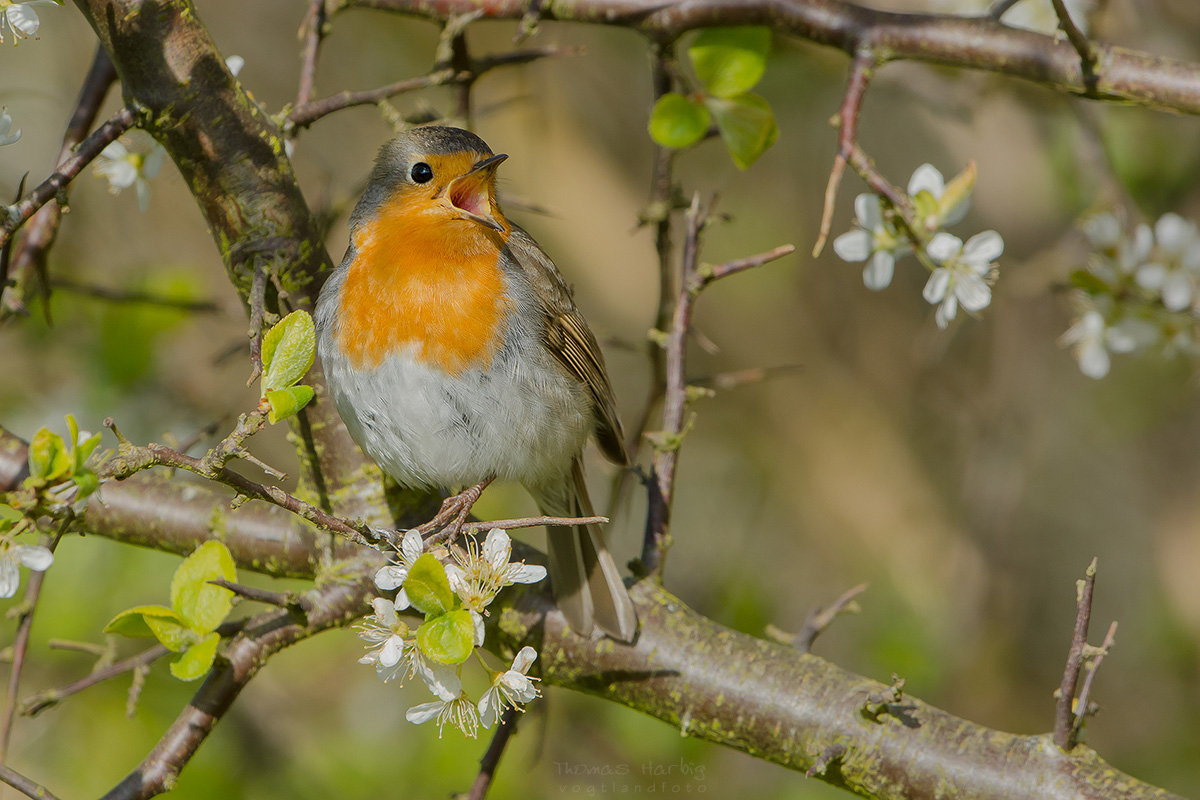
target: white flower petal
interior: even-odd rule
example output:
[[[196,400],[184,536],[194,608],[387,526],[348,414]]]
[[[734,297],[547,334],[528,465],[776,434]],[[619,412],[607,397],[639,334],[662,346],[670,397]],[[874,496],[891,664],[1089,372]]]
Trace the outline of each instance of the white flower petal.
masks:
[[[498,528],[494,528],[489,531],[482,548],[482,558],[498,570],[504,569],[504,565],[508,563],[511,552],[511,540],[506,532]]]
[[[1167,277],[1162,287],[1162,299],[1164,307],[1171,311],[1181,311],[1190,306],[1193,293],[1193,285],[1189,276],[1180,271],[1173,271]]]
[[[532,646],[524,646],[518,653],[514,659],[511,669],[525,675],[537,657],[537,652]]]
[[[954,288],[954,295],[959,303],[969,311],[976,312],[986,307],[991,302],[991,291],[989,286],[977,277],[968,276],[959,279]]]
[[[0,599],[5,599],[13,597],[18,589],[20,576],[16,560],[9,557],[0,556]]]
[[[430,691],[444,701],[448,702],[458,697],[462,692],[462,686],[461,681],[456,672],[450,668],[431,664],[422,659],[417,662],[417,673]]]
[[[163,165],[166,153],[165,149],[160,144],[155,143],[144,159],[142,167],[142,173],[145,178],[152,179],[158,174]]]
[[[530,565],[519,563],[509,564],[505,573],[505,577],[508,583],[530,584],[539,582],[547,577],[547,572],[546,568],[539,565]]]
[[[869,193],[864,193],[857,196],[854,203],[855,214],[860,225],[868,231],[872,231],[882,228],[883,220],[880,201],[877,195]]]
[[[875,253],[868,262],[863,272],[863,278],[865,287],[873,291],[879,291],[887,288],[893,278],[895,259],[892,253],[885,250],[881,250]]]
[[[993,230],[988,230],[972,236],[963,247],[962,252],[963,259],[969,262],[987,264],[997,259],[1004,252],[1004,241],[999,233]]]
[[[933,236],[926,246],[926,254],[935,261],[942,262],[958,255],[962,251],[963,243],[959,238],[951,234],[940,232]]]
[[[486,629],[482,615],[477,612],[472,610],[470,613],[472,618],[474,637],[474,644],[477,648],[483,646],[486,634]]]
[[[409,566],[401,564],[402,565],[387,565],[378,570],[375,576],[374,581],[377,587],[386,591],[390,591],[401,587],[407,577],[409,570]]]
[[[913,198],[923,190],[929,191],[935,198],[940,198],[945,190],[945,183],[942,174],[930,164],[926,163],[917,168],[910,179],[908,186],[908,195]]]
[[[447,702],[435,701],[414,706],[406,711],[406,719],[413,724],[422,724],[438,717]]]
[[[401,660],[404,650],[404,641],[398,636],[392,636],[385,642],[378,655],[378,663],[385,667],[391,667],[397,664]]]
[[[129,154],[127,149],[119,140],[114,140],[103,149],[100,154],[100,158],[105,158],[113,160],[126,160]]]
[[[957,312],[958,302],[955,294],[949,294],[935,312],[935,321],[939,328],[944,329],[948,326],[949,322],[955,318]]]
[[[494,687],[484,692],[477,705],[480,717],[480,723],[486,730],[498,721],[500,713],[501,704],[498,690]]]
[[[21,138],[21,130],[19,129],[14,133],[10,133],[12,122],[12,118],[8,113],[6,108],[0,106],[0,146],[11,145]]]
[[[838,236],[833,243],[834,253],[843,260],[849,262],[858,262],[866,260],[871,253],[873,242],[873,237],[867,231],[856,229]]]
[[[48,548],[38,545],[16,545],[14,549],[17,560],[31,570],[44,571],[52,565],[54,558],[53,554]]]
[[[1116,215],[1109,212],[1092,215],[1083,221],[1083,231],[1090,244],[1096,248],[1107,249],[1115,247],[1121,239],[1122,232],[1120,222]]]
[[[1110,357],[1107,351],[1101,344],[1091,344],[1078,348],[1077,357],[1081,372],[1089,378],[1098,379],[1102,378],[1108,374],[1110,367]]]
[[[384,598],[376,598],[372,600],[372,607],[381,624],[390,628],[394,628],[399,622],[393,602]]]
[[[403,537],[400,550],[400,554],[403,560],[410,564],[416,561],[422,553],[424,549],[424,543],[419,533],[414,529],[410,529]]]
[[[940,303],[945,297],[950,281],[950,275],[949,271],[943,268],[938,268],[933,271],[923,290],[923,296],[926,301],[932,304]]]
[[[411,605],[411,601],[406,592],[402,587],[398,592],[394,601],[394,608],[398,611],[407,610]]]
[[[1134,275],[1135,282],[1141,287],[1150,291],[1159,291],[1165,282],[1167,277],[1167,269],[1164,265],[1156,263],[1148,263],[1138,267]]]
[[[143,177],[139,176],[136,181],[135,185],[136,189],[136,193],[139,209],[143,214],[148,210],[150,202],[150,191],[148,182]]]
[[[245,62],[244,58],[238,55],[232,55],[225,59],[226,66],[234,77],[237,77],[241,70],[244,66]]]
[[[1145,259],[1153,247],[1154,243],[1154,238],[1149,226],[1143,223],[1135,229],[1133,239],[1129,249],[1125,256],[1129,263],[1126,268],[1130,269],[1138,263]]]
[[[1188,221],[1177,214],[1169,212],[1160,217],[1154,227],[1155,238],[1161,247],[1171,253],[1180,253],[1196,234],[1195,227]]]
[[[120,159],[114,159],[97,162],[96,170],[108,180],[110,191],[116,192],[134,185],[138,178],[137,168],[130,162],[127,156]]]
[[[40,20],[32,7],[32,3],[10,5],[6,10],[6,14],[9,25],[17,32],[26,37],[35,36],[40,26]]]

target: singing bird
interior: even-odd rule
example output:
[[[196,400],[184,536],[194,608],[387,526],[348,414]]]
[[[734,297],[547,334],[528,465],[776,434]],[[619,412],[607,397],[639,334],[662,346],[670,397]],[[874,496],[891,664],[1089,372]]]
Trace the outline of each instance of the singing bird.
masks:
[[[364,193],[351,216],[349,249],[322,289],[315,311],[319,350],[330,394],[354,440],[389,475],[409,488],[471,486],[493,478],[517,480],[526,487],[546,516],[579,517],[593,515],[581,469],[581,451],[592,432],[602,452],[620,466],[629,462],[601,350],[554,263],[528,233],[507,219],[496,202],[495,171],[508,155],[494,154],[481,138],[463,129],[430,126],[412,129],[382,146]],[[617,640],[632,641],[638,624],[634,609],[598,525],[548,527],[549,570],[556,601],[573,631],[588,637],[596,626]]]

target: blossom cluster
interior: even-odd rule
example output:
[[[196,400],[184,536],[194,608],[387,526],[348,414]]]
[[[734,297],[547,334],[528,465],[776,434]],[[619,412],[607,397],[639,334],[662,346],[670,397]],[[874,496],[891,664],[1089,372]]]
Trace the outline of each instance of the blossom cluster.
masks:
[[[920,241],[914,255],[932,272],[923,290],[924,299],[936,306],[935,321],[940,328],[946,328],[955,317],[960,306],[970,312],[978,312],[990,304],[992,283],[996,272],[995,260],[1003,253],[1004,243],[1000,234],[991,230],[974,235],[965,241],[940,229],[958,222],[966,215],[975,176],[974,168],[970,167],[947,184],[940,172],[930,164],[923,164],[912,175],[907,188],[908,198],[916,214],[916,224],[910,234],[901,231],[893,217],[885,214],[879,196],[861,193],[855,200],[855,229],[841,235],[833,243],[834,253],[847,262],[866,261],[862,279],[869,290],[880,291],[891,284],[897,259],[914,252],[913,239]]]
[[[1194,223],[1174,213],[1165,213],[1152,226],[1142,223],[1129,227],[1117,212],[1102,212],[1086,218],[1081,227],[1091,250],[1086,269],[1072,274],[1079,311],[1073,326],[1062,336],[1061,343],[1072,347],[1083,374],[1098,380],[1109,373],[1112,354],[1156,351],[1166,355],[1179,353],[1200,357],[1195,328],[1200,314],[1200,231]]]
[[[378,677],[385,682],[419,677],[436,699],[410,708],[405,717],[416,725],[436,719],[440,734],[447,723],[473,738],[481,726],[486,729],[497,723],[505,708],[519,709],[540,695],[528,673],[538,653],[527,645],[517,653],[510,668],[490,672],[490,686],[477,701],[473,701],[462,685],[461,668],[472,650],[484,642],[484,615],[502,588],[517,583],[529,584],[541,581],[547,574],[544,567],[511,561],[511,538],[501,529],[491,529],[481,546],[472,538],[465,547],[453,546],[430,552],[417,531],[407,531],[400,544],[395,562],[378,570],[374,584],[383,592],[396,592],[393,599],[378,597],[372,600],[373,613],[359,624],[359,635],[367,644],[368,651],[358,662],[374,666]],[[425,615],[424,623],[415,628],[400,618],[400,612],[410,611]],[[465,649],[455,644],[454,614],[461,623]]]

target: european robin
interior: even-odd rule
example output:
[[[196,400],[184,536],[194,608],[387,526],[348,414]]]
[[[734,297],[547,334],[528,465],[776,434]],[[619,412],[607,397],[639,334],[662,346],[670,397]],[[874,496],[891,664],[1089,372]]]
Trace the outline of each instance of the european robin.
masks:
[[[462,129],[429,126],[408,131],[382,146],[364,193],[350,219],[350,242],[344,258],[323,287],[316,308],[318,347],[331,396],[354,440],[384,471],[405,486],[430,488],[477,484],[493,478],[517,480],[526,487],[546,516],[577,517],[593,515],[581,468],[581,451],[592,432],[606,457],[623,466],[629,461],[601,351],[556,266],[530,235],[507,219],[495,200],[495,173],[507,155],[494,153],[480,137]],[[574,632],[588,637],[596,626],[615,638],[631,641],[637,626],[636,614],[598,525],[548,528],[549,571],[557,603]]]

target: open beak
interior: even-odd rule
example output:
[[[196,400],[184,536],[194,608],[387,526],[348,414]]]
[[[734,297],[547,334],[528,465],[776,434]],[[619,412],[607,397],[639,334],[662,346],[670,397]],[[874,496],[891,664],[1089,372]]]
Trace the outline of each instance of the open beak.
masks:
[[[492,215],[492,190],[496,168],[507,158],[507,154],[496,154],[478,162],[466,173],[450,182],[446,191],[446,196],[449,202],[460,214],[461,218],[474,220],[499,232],[504,232],[507,228]]]

